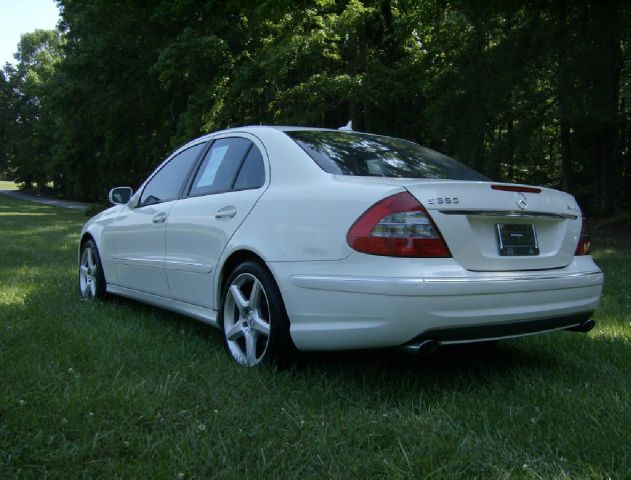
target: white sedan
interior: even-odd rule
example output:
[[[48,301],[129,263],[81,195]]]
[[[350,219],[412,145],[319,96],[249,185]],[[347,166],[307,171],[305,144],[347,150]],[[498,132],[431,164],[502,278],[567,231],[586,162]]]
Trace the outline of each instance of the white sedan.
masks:
[[[402,347],[409,351],[428,351],[439,345],[493,340],[564,329],[588,332],[595,324],[590,318],[601,297],[603,274],[591,259],[589,239],[582,234],[582,214],[572,195],[551,189],[494,182],[457,161],[407,140],[356,132],[308,128],[252,126],[221,131],[193,140],[170,155],[133,195],[130,187],[117,187],[109,193],[114,206],[90,219],[82,229],[79,254],[79,288],[84,297],[99,297],[110,292],[171,310],[222,328],[227,350],[238,363],[253,366],[270,361],[288,362],[293,351]]]

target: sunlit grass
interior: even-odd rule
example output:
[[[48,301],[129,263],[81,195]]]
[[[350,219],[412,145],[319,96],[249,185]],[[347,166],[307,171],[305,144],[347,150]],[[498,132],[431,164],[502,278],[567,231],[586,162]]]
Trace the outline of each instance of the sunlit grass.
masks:
[[[0,190],[17,190],[18,188],[17,184],[11,181],[1,180],[0,181]]]
[[[77,293],[76,245],[84,214],[0,197],[0,243],[0,477],[107,478],[439,478],[631,478],[631,318],[630,249],[618,248],[595,252],[607,278],[596,329],[587,335],[562,332],[501,343],[494,346],[446,349],[429,358],[408,357],[392,352],[354,352],[309,355],[296,371],[250,370],[236,366],[224,352],[218,331],[165,311],[118,299],[96,302],[83,301]]]
[[[0,212],[0,217],[3,216],[21,217],[24,216],[48,216],[55,215],[52,213],[45,213],[23,212],[18,213],[14,212]]]

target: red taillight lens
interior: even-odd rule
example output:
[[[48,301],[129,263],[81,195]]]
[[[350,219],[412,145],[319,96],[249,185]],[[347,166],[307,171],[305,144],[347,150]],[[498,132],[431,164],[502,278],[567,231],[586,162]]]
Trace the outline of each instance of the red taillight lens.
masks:
[[[586,234],[586,225],[584,217],[582,220],[581,234],[575,253],[576,256],[591,255],[591,240],[590,236]]]
[[[347,235],[347,242],[355,251],[376,255],[402,257],[452,257],[440,233],[427,212],[415,198],[409,192],[403,192],[386,198],[377,203],[361,215],[350,229]]]

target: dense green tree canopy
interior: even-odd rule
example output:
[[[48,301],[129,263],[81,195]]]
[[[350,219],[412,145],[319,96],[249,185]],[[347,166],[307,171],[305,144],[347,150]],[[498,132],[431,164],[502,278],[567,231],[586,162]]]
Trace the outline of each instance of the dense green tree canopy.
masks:
[[[586,209],[608,212],[629,204],[631,185],[631,53],[631,8],[622,0],[587,1],[557,0],[481,2],[434,0],[225,0],[221,1],[171,0],[128,2],[100,0],[59,0],[62,16],[58,31],[38,31],[22,36],[14,66],[6,65],[0,79],[0,170],[28,185],[53,185],[63,196],[99,200],[112,185],[137,185],[172,148],[204,132],[242,124],[290,124],[337,127],[352,119],[356,129],[410,138],[451,155],[498,180],[522,182],[562,188],[575,194]]]

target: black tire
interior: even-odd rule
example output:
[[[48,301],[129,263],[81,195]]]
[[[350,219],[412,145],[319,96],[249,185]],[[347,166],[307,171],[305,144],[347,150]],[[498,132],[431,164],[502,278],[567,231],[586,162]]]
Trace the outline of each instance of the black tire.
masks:
[[[94,298],[103,298],[106,294],[106,284],[101,261],[99,253],[94,240],[88,240],[82,246],[80,255],[79,274],[79,291],[82,296],[89,299]]]
[[[254,261],[247,261],[240,264],[231,272],[223,286],[219,314],[219,324],[223,333],[224,346],[233,359],[243,365],[254,367],[271,363],[281,367],[290,366],[295,349],[289,333],[289,322],[280,291],[272,275],[264,265]],[[240,295],[240,301],[236,300]]]

